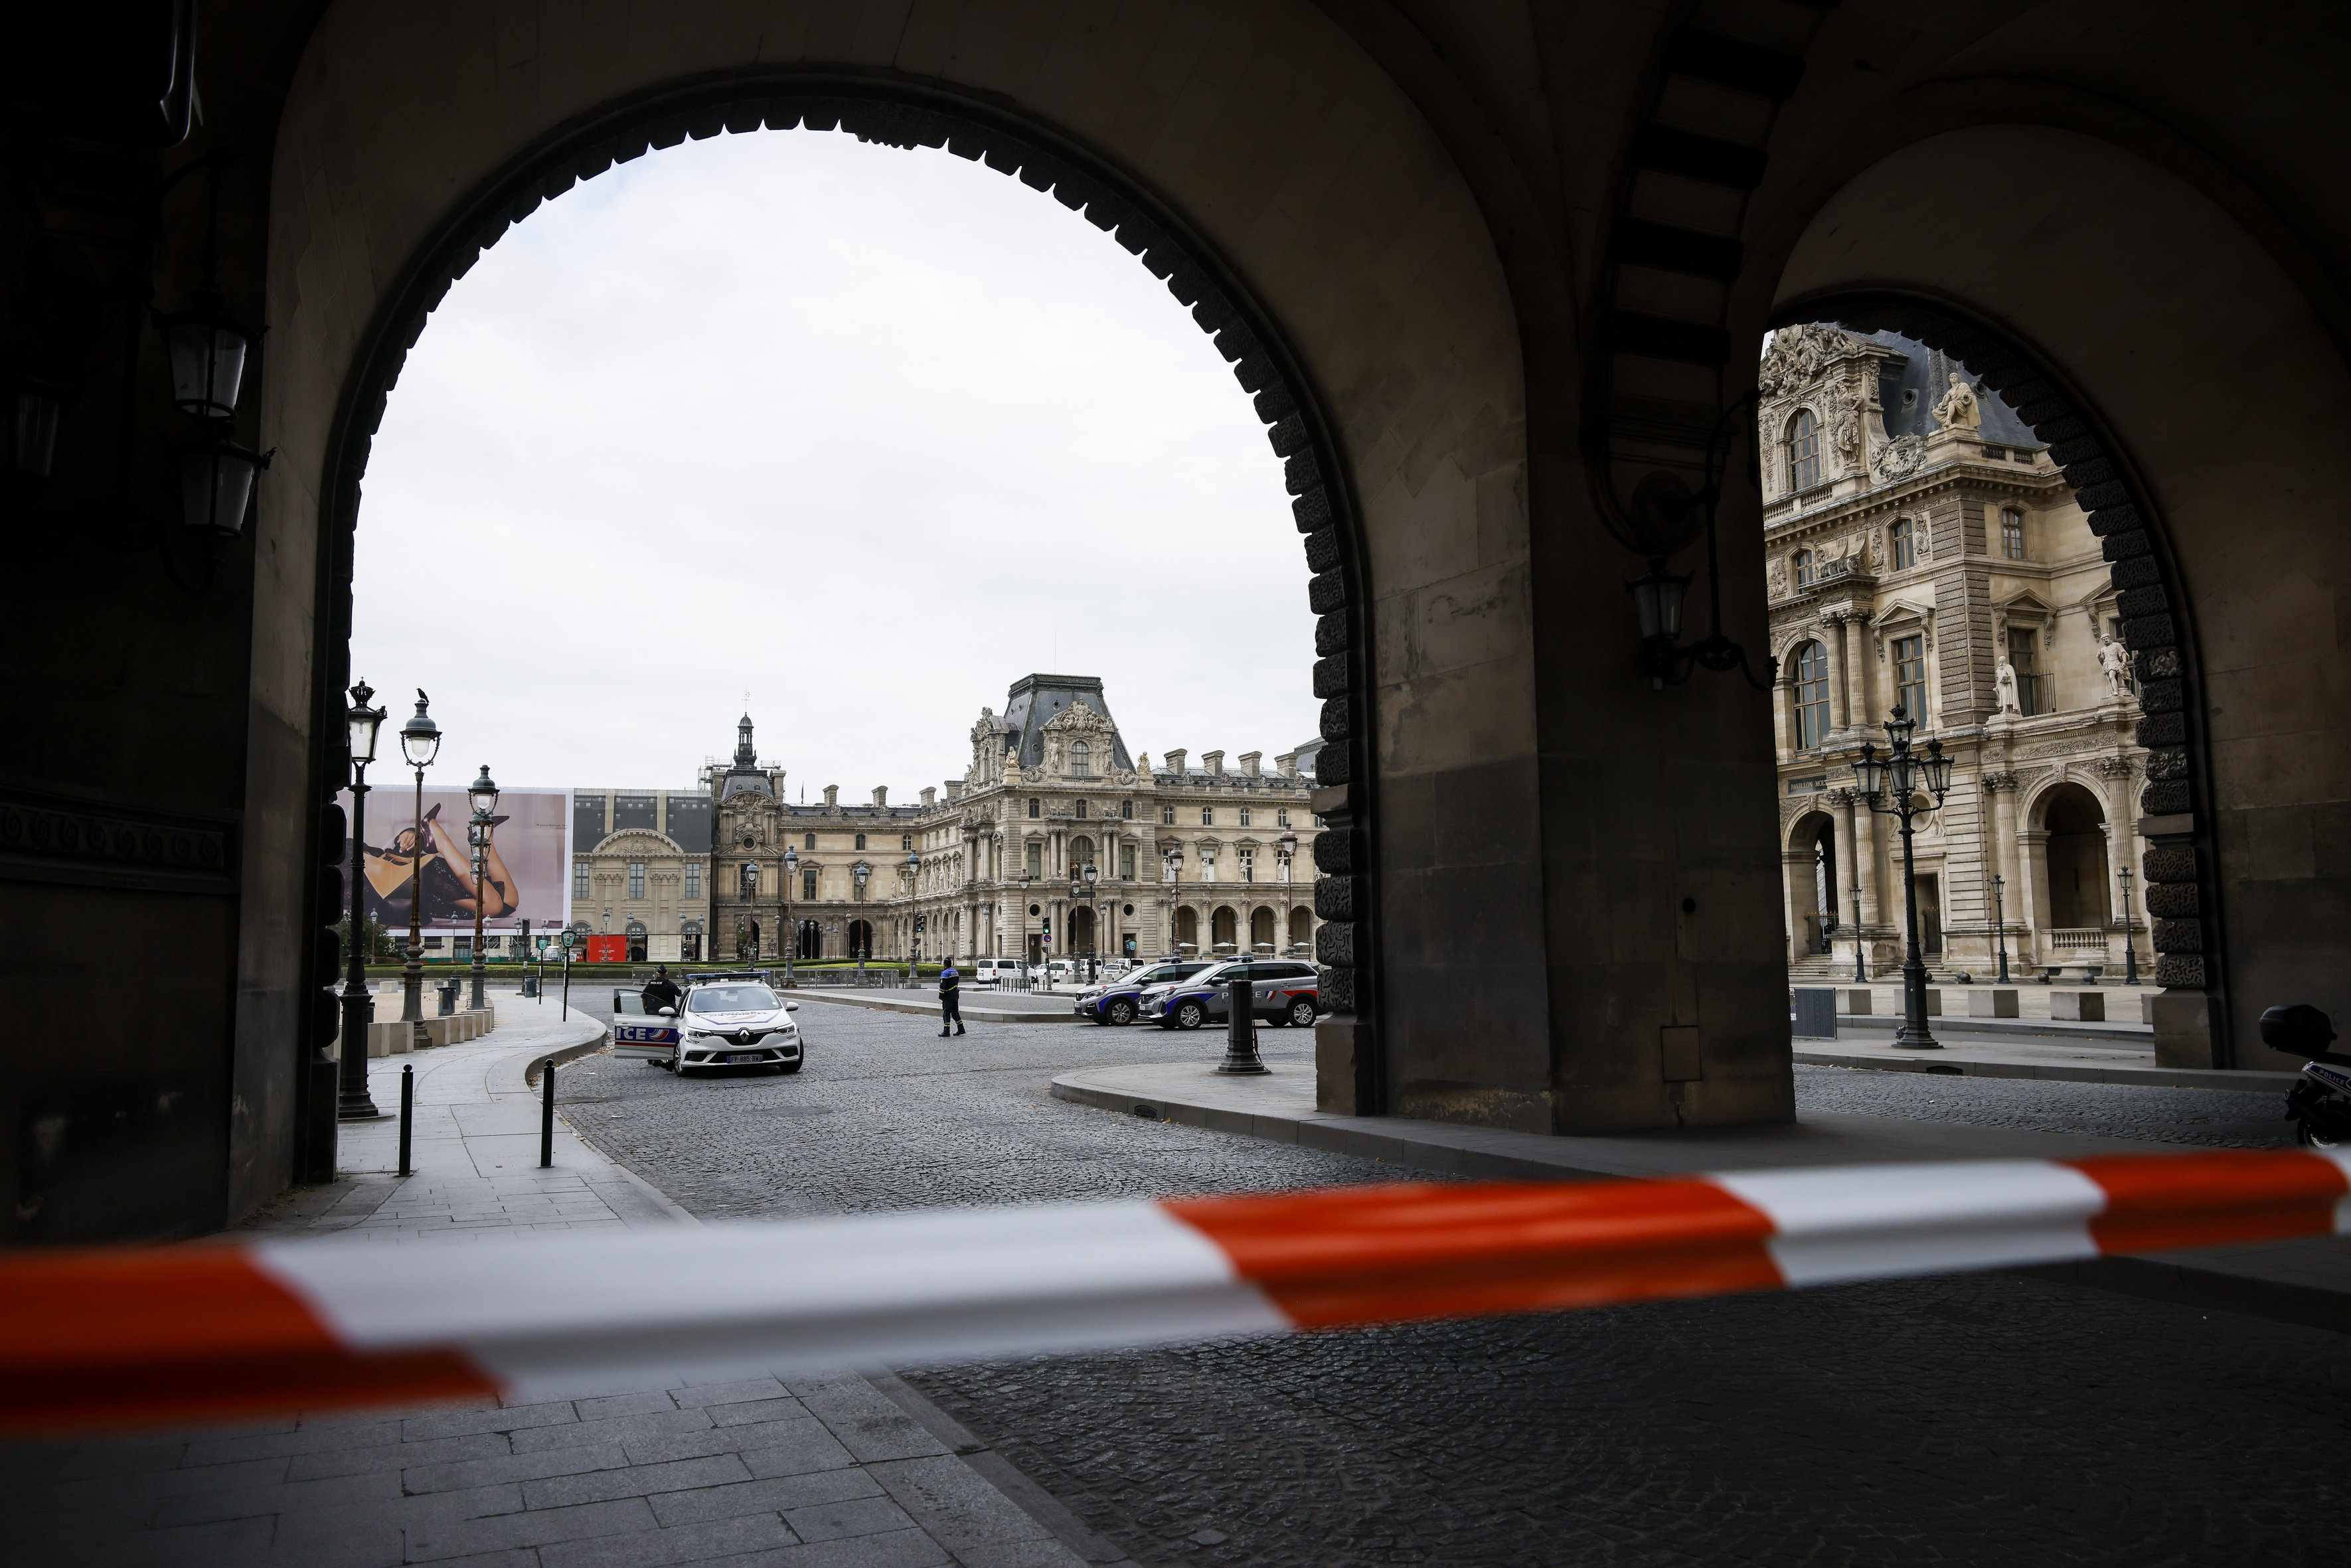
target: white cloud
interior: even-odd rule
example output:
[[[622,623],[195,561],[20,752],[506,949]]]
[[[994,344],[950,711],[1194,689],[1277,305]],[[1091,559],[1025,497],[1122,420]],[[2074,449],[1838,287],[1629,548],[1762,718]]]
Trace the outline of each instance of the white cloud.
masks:
[[[689,788],[705,756],[729,752],[747,692],[763,754],[788,768],[792,797],[837,782],[852,800],[886,782],[894,800],[964,770],[969,722],[1030,671],[1099,674],[1131,747],[1285,751],[1314,732],[1307,573],[1276,459],[1231,371],[1163,286],[1110,238],[1048,196],[948,153],[869,146],[835,132],[725,136],[649,155],[576,188],[507,235],[451,291],[407,361],[371,454],[359,528],[353,669],[392,697],[394,724],[422,685],[448,738],[434,780],[459,784],[486,762],[502,783]]]

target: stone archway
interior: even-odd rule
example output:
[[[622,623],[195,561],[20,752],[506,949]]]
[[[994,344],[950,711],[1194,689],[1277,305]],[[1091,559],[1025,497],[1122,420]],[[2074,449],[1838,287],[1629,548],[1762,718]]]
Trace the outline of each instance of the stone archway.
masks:
[[[1219,905],[1212,913],[1210,920],[1210,949],[1218,956],[1229,956],[1238,951],[1239,925],[1238,913],[1231,905]]]
[[[1249,950],[1255,954],[1270,955],[1277,950],[1277,914],[1270,906],[1259,905],[1251,912],[1249,922]]]
[[[1180,956],[1196,956],[1200,951],[1198,937],[1198,913],[1191,905],[1177,909],[1176,922],[1176,955]]]

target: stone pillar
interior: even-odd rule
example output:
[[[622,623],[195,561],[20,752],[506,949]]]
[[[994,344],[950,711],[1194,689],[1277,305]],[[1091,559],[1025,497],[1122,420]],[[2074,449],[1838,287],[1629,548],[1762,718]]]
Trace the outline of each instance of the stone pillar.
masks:
[[[2022,827],[2015,835],[2019,869],[2016,883],[2020,895],[2019,920],[2026,929],[2018,939],[2026,962],[2037,965],[2042,957],[2037,938],[2044,925],[2048,904],[2046,852],[2047,831]]]
[[[1988,805],[1991,860],[1986,875],[1998,874],[2002,880],[2000,911],[2001,923],[2005,926],[2018,925],[2028,903],[2018,871],[2014,817],[2015,773],[2007,771],[1987,771],[1980,778]],[[2017,960],[2017,947],[2011,942],[2011,967]]]
[[[1846,612],[1831,608],[1818,612],[1818,622],[1828,634],[1825,639],[1832,662],[1833,710],[1829,728],[1833,730],[1851,728],[1858,722],[1849,683],[1846,631]]]
[[[2127,867],[2135,873],[2130,912],[2136,920],[2144,921],[2144,885],[2139,876],[2139,850],[2136,833],[2132,783],[2137,768],[2132,758],[2114,757],[2100,760],[2096,768],[2107,781],[2107,799],[2104,803],[2106,816],[2108,900],[2110,920],[2121,920],[2124,913],[2118,872]],[[2139,967],[2143,977],[2151,970],[2152,953],[2139,954]],[[2136,946],[2130,931],[2125,930],[2124,942]]]
[[[1847,810],[1851,819],[1849,836],[1855,847],[1855,869],[1862,891],[1859,921],[1866,929],[1883,925],[1886,917],[1880,894],[1882,885],[1880,818],[1856,791],[1847,791]]]
[[[1803,943],[1808,929],[1803,916],[1811,912],[1815,862],[1813,850],[1783,849],[1783,913],[1786,956],[1791,966],[1811,955]]]
[[[1865,941],[1850,888],[1858,880],[1854,795],[1850,789],[1839,789],[1826,791],[1823,799],[1831,808],[1835,862],[1834,885],[1828,892],[1843,936],[1857,946]]]

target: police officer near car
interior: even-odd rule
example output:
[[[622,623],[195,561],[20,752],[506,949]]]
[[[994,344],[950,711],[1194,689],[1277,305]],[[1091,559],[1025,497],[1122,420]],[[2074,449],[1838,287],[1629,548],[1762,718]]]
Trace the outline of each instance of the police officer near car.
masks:
[[[645,1011],[650,1015],[657,1015],[662,1008],[674,1009],[682,995],[681,990],[669,977],[666,966],[657,966],[656,975],[643,988],[643,996]]]
[[[939,977],[938,990],[941,1004],[942,1028],[939,1037],[946,1038],[951,1033],[948,1025],[952,1023],[954,1034],[959,1036],[967,1033],[959,1010],[959,992],[960,977],[949,957],[943,965]]]

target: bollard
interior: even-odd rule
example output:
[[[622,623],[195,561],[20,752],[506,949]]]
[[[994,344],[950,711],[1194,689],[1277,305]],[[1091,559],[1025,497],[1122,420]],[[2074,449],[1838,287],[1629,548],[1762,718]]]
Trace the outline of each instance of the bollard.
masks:
[[[1228,988],[1228,1027],[1227,1053],[1216,1071],[1228,1075],[1260,1075],[1270,1072],[1258,1055],[1250,980],[1243,978],[1231,981]]]
[[[398,1175],[402,1177],[411,1176],[412,1134],[411,1129],[413,1101],[413,1064],[403,1064],[402,1075],[398,1137]]]
[[[540,1168],[550,1168],[552,1165],[552,1141],[555,1099],[555,1063],[550,1060],[543,1065],[543,1085]]]

